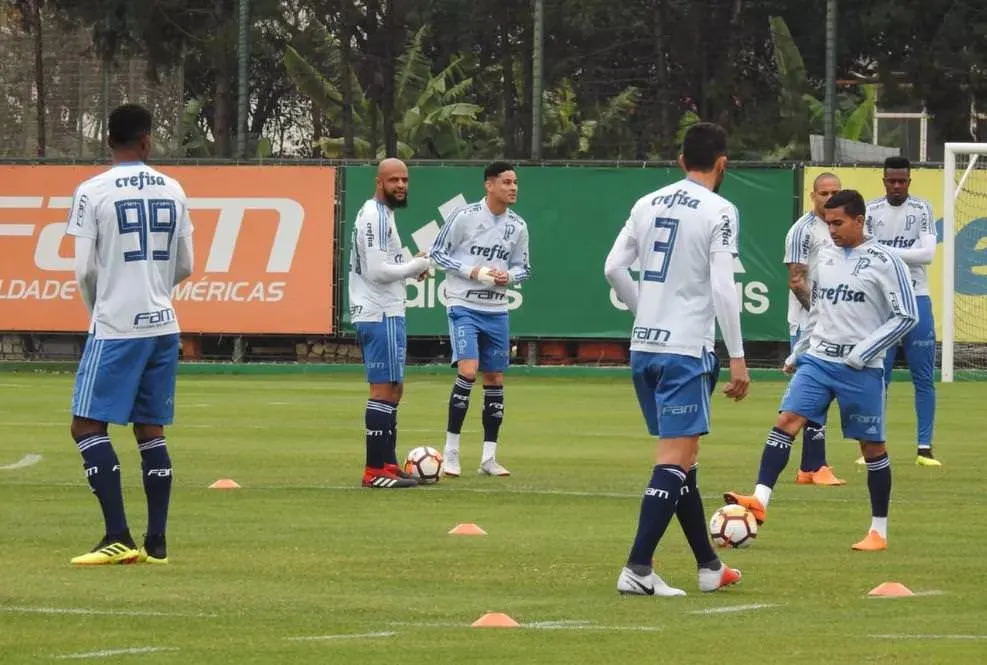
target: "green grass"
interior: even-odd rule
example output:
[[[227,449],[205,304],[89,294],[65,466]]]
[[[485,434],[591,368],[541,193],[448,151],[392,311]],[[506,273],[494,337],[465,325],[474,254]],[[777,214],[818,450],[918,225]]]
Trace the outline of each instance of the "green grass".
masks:
[[[890,444],[894,473],[889,552],[873,554],[848,550],[870,524],[865,472],[855,465],[856,445],[831,434],[828,459],[849,484],[841,488],[800,487],[792,483],[798,454],[778,485],[769,521],[752,548],[723,555],[745,573],[742,585],[714,595],[696,592],[694,562],[675,523],[656,554],[662,575],[691,594],[678,599],[620,598],[613,587],[636,528],[639,497],[654,455],[626,380],[509,377],[500,459],[515,473],[508,479],[479,478],[479,389],[464,432],[464,478],[399,493],[359,489],[365,386],[358,377],[181,377],[177,425],[169,430],[175,477],[169,536],[171,565],[73,569],[67,561],[97,541],[102,524],[68,432],[71,376],[0,374],[0,465],[11,464],[30,452],[44,455],[37,466],[0,472],[0,524],[3,528],[0,576],[0,663],[54,662],[59,656],[141,647],[175,648],[153,654],[93,657],[98,662],[171,664],[256,663],[709,663],[974,663],[987,653],[985,570],[980,547],[985,510],[982,453],[987,423],[987,384],[953,384],[940,387],[937,441],[942,470],[915,467],[910,385],[896,382],[890,395]],[[772,422],[784,383],[759,381],[743,404],[714,400],[714,433],[704,440],[699,477],[708,512],[718,506],[723,489],[751,490],[765,435]],[[401,451],[426,443],[441,447],[450,377],[411,377],[401,411]],[[122,462],[131,528],[138,537],[145,523],[138,454],[127,429],[111,429]],[[486,611],[506,612],[521,622],[587,622],[557,629],[479,630],[468,625]],[[888,579],[942,594],[891,600],[869,599],[866,591]],[[450,537],[446,532],[459,522],[476,522],[489,532],[485,537]],[[298,641],[287,638],[393,632],[389,637]],[[240,491],[208,490],[207,485],[226,476],[242,484]],[[769,607],[726,613],[703,612],[753,603]],[[940,636],[891,640],[871,635]]]

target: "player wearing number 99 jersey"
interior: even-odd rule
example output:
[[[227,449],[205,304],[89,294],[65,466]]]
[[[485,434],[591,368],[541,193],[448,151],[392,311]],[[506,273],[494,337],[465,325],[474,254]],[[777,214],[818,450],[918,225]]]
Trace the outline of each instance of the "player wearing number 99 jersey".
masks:
[[[81,453],[87,480],[101,507],[105,525],[104,537],[92,551],[72,559],[72,564],[91,565],[140,562],[167,563],[165,536],[172,472],[163,426],[172,423],[179,348],[179,327],[171,299],[172,288],[191,274],[193,257],[187,197],[178,182],[144,164],[150,151],[152,117],[145,108],[128,104],[115,109],[109,117],[109,142],[113,155],[113,167],[78,186],[68,221],[67,233],[75,237],[75,271],[84,303],[91,314],[89,333],[77,373],[73,396],[71,433]],[[107,433],[107,423],[132,424],[142,460],[143,483],[148,505],[148,527],[139,552],[130,533],[123,507],[119,462]]]
[[[636,315],[631,336],[631,364],[634,386],[650,434],[659,437],[656,462],[641,505],[637,535],[616,587],[620,593],[670,596],[685,593],[668,585],[652,571],[652,556],[673,515],[679,519],[699,567],[699,586],[702,591],[713,591],[740,580],[740,572],[723,565],[713,551],[696,480],[696,464],[699,437],[709,432],[710,397],[720,369],[714,350],[714,323],[718,320],[730,358],[730,381],[724,392],[738,401],[746,395],[749,379],[744,358],[738,297],[733,278],[733,262],[737,251],[738,215],[736,207],[717,193],[726,169],[726,133],[717,125],[698,122],[687,130],[679,162],[688,177],[637,200],[606,261],[605,274],[620,300]],[[639,282],[635,283],[626,270],[636,261],[640,264]]]

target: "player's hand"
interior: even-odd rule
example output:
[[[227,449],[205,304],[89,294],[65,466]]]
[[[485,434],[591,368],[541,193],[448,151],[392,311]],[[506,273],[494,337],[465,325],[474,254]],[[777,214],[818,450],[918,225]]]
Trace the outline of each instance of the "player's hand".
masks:
[[[730,361],[730,379],[723,392],[727,397],[737,401],[743,400],[746,396],[748,392],[750,382],[750,378],[744,358],[732,358]]]
[[[492,276],[495,280],[495,284],[499,286],[504,286],[508,284],[510,277],[508,271],[498,270],[492,270]]]
[[[790,375],[794,373],[797,367],[797,363],[794,355],[789,355],[785,360],[783,364],[782,371],[785,375]]]
[[[470,279],[471,279],[487,286],[497,284],[496,277],[497,274],[503,272],[498,270],[484,266],[477,266],[472,269],[470,273]]]

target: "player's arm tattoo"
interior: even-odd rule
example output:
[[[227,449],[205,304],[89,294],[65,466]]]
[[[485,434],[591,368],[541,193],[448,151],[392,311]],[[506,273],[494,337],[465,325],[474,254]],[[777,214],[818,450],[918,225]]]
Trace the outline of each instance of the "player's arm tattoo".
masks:
[[[808,282],[808,266],[804,264],[793,263],[788,265],[789,277],[788,285],[790,289],[802,306],[807,310],[811,308],[811,295]]]

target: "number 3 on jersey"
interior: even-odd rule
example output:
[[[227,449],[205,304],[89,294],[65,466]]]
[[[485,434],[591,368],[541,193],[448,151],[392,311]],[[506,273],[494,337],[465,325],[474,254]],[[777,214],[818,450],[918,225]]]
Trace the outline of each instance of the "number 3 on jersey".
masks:
[[[169,199],[128,199],[115,202],[119,234],[137,234],[139,249],[123,252],[125,262],[144,261],[148,260],[148,249],[152,233],[168,233],[167,242],[164,249],[151,251],[151,261],[170,261],[170,250],[177,223],[177,209],[174,201]]]
[[[647,257],[643,273],[643,280],[653,282],[665,282],[673,251],[679,223],[678,219],[673,218],[657,217],[654,221],[657,239],[654,243],[652,254]]]

